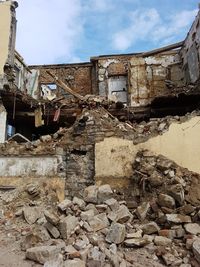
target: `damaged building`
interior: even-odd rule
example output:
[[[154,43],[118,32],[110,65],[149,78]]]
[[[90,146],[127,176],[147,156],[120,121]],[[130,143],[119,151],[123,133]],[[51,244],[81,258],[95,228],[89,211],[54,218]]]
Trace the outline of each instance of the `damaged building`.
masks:
[[[0,64],[1,69],[0,80],[1,103],[0,122],[1,127],[0,140],[2,144],[2,151],[13,142],[22,143],[28,141],[29,146],[35,146],[42,139],[54,142],[54,138],[67,128],[69,132],[75,127],[78,133],[74,137],[70,154],[66,157],[67,150],[62,147],[63,153],[63,172],[66,176],[66,166],[70,165],[70,158],[76,157],[78,162],[78,158],[85,158],[85,168],[91,170],[85,174],[88,178],[88,183],[92,183],[97,177],[105,179],[109,177],[122,178],[130,178],[133,155],[140,147],[149,148],[151,143],[155,153],[160,153],[170,157],[180,164],[195,171],[199,171],[193,156],[199,142],[196,134],[198,127],[198,123],[194,133],[182,134],[178,140],[173,135],[172,130],[165,133],[165,129],[172,127],[176,121],[176,116],[182,116],[199,108],[200,93],[199,80],[199,42],[200,28],[199,24],[200,14],[199,12],[185,40],[181,42],[150,51],[136,54],[104,55],[91,58],[90,62],[71,64],[41,65],[27,66],[23,58],[15,49],[16,27],[16,9],[18,5],[16,1],[6,1],[0,3],[1,18],[0,23],[0,31],[2,35]],[[130,129],[118,138],[116,130],[98,128],[99,110],[120,123],[126,123]],[[12,168],[7,168],[7,158],[2,157],[2,168],[5,168],[5,176],[21,176],[20,170],[15,174]],[[129,163],[128,156],[116,164],[117,160],[111,150],[115,150],[120,159],[128,147],[130,150],[131,158]],[[135,127],[141,130],[141,141],[135,140],[135,136],[128,132]],[[50,158],[49,164],[55,169],[60,163],[54,150],[54,159]],[[151,124],[158,125],[157,137],[147,133],[152,131]],[[31,177],[41,173],[35,169],[26,175]],[[180,147],[188,156],[186,160],[183,155],[176,152]],[[171,124],[171,119],[165,116],[174,116],[175,122]],[[183,123],[173,127],[180,128],[184,128]],[[90,114],[94,110],[97,114],[90,118]],[[29,162],[24,155],[25,167]],[[84,140],[83,135],[84,131],[86,134],[88,140]],[[56,150],[59,145],[56,138],[55,143]],[[39,162],[42,158],[36,156],[35,160]],[[52,170],[52,176],[60,175]],[[48,153],[43,152],[45,157],[49,158]],[[72,165],[76,170],[76,161]],[[30,152],[28,148],[26,152],[29,156]],[[192,140],[194,144],[190,144],[189,140]],[[33,148],[33,155],[37,153]],[[19,150],[20,157],[22,161],[22,155]],[[34,163],[34,156],[30,162]],[[55,160],[55,165],[50,161]],[[121,173],[116,170],[121,168]],[[69,182],[66,178],[65,185]],[[87,116],[82,114],[89,112]],[[165,138],[165,134],[171,137]],[[144,136],[148,136],[144,142]],[[175,144],[171,145],[175,139]],[[188,155],[189,150],[192,155]]]
[[[197,229],[194,235],[199,235],[200,177],[200,82],[200,10],[197,15],[184,41],[147,52],[113,55],[102,55],[89,58],[90,62],[67,64],[41,65],[27,65],[21,55],[15,50],[16,28],[16,10],[18,6],[16,1],[0,1],[0,33],[1,37],[0,48],[0,190],[6,191],[0,198],[0,208],[5,202],[11,210],[18,207],[21,197],[19,192],[6,203],[5,199],[8,190],[16,191],[27,186],[28,195],[32,201],[41,194],[48,203],[61,202],[58,207],[60,212],[68,212],[75,217],[73,227],[77,228],[77,220],[84,220],[82,227],[86,232],[95,232],[110,227],[115,229],[102,233],[109,243],[122,244],[126,247],[142,247],[153,242],[157,246],[171,246],[174,239],[183,243],[190,252],[185,257],[178,253],[156,251],[157,262],[161,257],[163,265],[154,266],[176,266],[188,267],[200,265],[200,242],[193,247],[187,235],[192,235],[191,224]],[[127,267],[137,263],[119,254],[117,263],[104,247],[98,245],[106,260],[111,262],[111,266]],[[46,213],[45,217],[52,226],[45,226],[52,237],[66,239],[62,225],[63,215],[58,219],[59,223],[54,223]],[[78,258],[82,260],[81,247],[77,245],[75,252],[69,252],[71,259]],[[28,258],[44,265],[44,259],[33,257],[33,253],[29,251],[30,247],[26,247]],[[141,231],[136,224],[151,223],[153,220],[159,225],[147,227]],[[112,232],[120,232],[123,227],[123,236],[117,242]],[[91,214],[84,207],[88,204],[93,206]],[[97,222],[90,222],[88,218],[90,215],[96,218]],[[154,240],[143,235],[157,234]],[[23,215],[28,223],[25,209],[19,216]],[[86,266],[78,260],[76,266]],[[93,262],[90,266],[101,266]],[[98,228],[104,221],[105,225]],[[126,226],[126,240],[124,223]],[[118,200],[113,202],[113,197]],[[92,261],[104,261],[98,259]],[[191,260],[195,254],[195,259]],[[148,266],[153,266],[153,262]]]

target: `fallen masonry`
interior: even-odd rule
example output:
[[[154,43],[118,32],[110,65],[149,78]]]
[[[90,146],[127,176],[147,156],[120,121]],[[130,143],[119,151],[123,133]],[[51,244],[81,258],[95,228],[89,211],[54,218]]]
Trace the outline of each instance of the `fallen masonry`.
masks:
[[[200,9],[184,41],[151,51],[140,53],[92,57],[89,62],[66,64],[27,66],[15,49],[17,1],[0,1],[0,30],[1,36],[0,55],[0,266],[23,267],[130,267],[157,267],[165,266],[200,267],[200,166],[199,162],[200,146],[200,71],[200,44]]]
[[[135,190],[131,191],[131,198],[122,197],[121,193],[111,188],[109,184],[99,185],[93,185],[85,188],[81,197],[67,198],[61,202],[57,201],[56,195],[54,191],[45,192],[42,187],[39,193],[32,195],[33,188],[37,188],[37,184],[32,184],[10,191],[1,191],[0,206],[1,213],[0,222],[0,231],[21,246],[25,254],[26,259],[49,267],[72,266],[141,266],[145,264],[149,266],[200,266],[200,260],[200,194],[194,194],[194,185],[200,182],[200,175],[189,171],[179,166],[174,162],[160,155],[156,156],[149,151],[139,151],[133,166],[132,182]],[[154,178],[156,171],[163,183],[152,183],[152,174]],[[177,198],[177,187],[182,198]]]

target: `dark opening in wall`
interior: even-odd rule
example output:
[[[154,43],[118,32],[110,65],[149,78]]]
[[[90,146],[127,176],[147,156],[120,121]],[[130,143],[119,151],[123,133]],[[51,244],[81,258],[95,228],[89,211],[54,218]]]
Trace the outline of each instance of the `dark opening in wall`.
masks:
[[[71,151],[72,154],[79,155],[86,155],[87,153],[87,151],[84,151],[75,149]]]
[[[176,97],[177,96],[171,97],[161,97],[157,98],[152,102],[151,106],[151,110],[150,117],[162,117],[170,115],[172,116],[176,116],[176,115],[180,116],[184,116],[186,113],[191,112],[195,110],[200,108],[200,95],[195,95],[197,94],[192,95],[180,94]]]

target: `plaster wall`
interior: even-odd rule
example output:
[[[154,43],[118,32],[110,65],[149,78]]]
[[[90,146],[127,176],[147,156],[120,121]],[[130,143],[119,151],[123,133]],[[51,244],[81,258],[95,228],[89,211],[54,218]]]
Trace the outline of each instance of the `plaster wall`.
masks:
[[[60,202],[64,199],[65,195],[65,177],[64,158],[60,155],[50,156],[46,155],[36,156],[27,155],[21,156],[14,156],[8,155],[10,156],[0,156],[0,186],[12,186],[17,187],[24,186],[28,184],[33,183],[39,184],[40,187],[44,187],[49,193],[49,190],[53,190]]]
[[[10,35],[11,21],[12,16],[11,15],[11,1],[5,1],[7,2],[0,3],[0,34],[1,32],[0,41],[0,75],[2,75],[4,66],[8,58],[9,50]]]
[[[24,157],[14,156],[11,156],[7,157],[0,157],[0,171],[1,169],[0,177],[33,177],[37,178],[44,177],[53,177],[58,176],[58,161],[57,157],[40,156],[34,157]]]
[[[168,69],[170,65],[175,63],[178,59],[177,52],[171,51],[172,52],[158,54],[154,56],[145,57],[139,56],[134,56],[130,59],[129,66],[129,88],[130,104],[134,107],[145,106],[151,103],[154,98],[160,96],[167,95],[171,93],[166,85],[165,80],[169,79],[169,73]]]
[[[6,139],[6,135],[7,121],[7,113],[4,107],[2,106],[4,105],[0,105],[0,143],[4,143]]]
[[[134,145],[132,141],[119,138],[107,138],[103,141],[96,144],[95,149],[95,178],[101,178],[110,177],[121,178],[125,177],[130,178],[132,171],[132,165],[135,159],[137,152],[142,149],[147,149],[156,154],[161,154],[171,159],[181,166],[195,172],[200,173],[200,157],[199,159],[200,151],[200,117],[194,117],[182,124],[176,123],[171,124],[168,131],[162,135],[154,137],[143,143]]]

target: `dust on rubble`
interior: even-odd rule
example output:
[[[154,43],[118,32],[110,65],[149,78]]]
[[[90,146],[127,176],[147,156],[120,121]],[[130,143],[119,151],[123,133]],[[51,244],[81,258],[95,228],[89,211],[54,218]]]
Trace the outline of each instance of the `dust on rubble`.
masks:
[[[79,198],[75,196],[71,199],[66,199],[59,203],[54,192],[48,192],[36,184],[32,184],[7,192],[1,192],[0,199],[0,221],[1,241],[0,249],[3,259],[0,266],[13,266],[12,261],[16,259],[16,265],[21,262],[19,266],[33,266],[42,265],[46,267],[87,266],[117,266],[121,267],[136,266],[176,266],[187,267],[200,265],[200,226],[199,222],[200,212],[199,184],[200,176],[179,166],[172,161],[162,156],[155,156],[149,151],[140,151],[137,155],[133,168],[131,195],[123,196],[112,190],[108,184],[98,186],[94,185],[85,188],[83,195]],[[14,256],[10,259],[5,255],[9,248]]]

